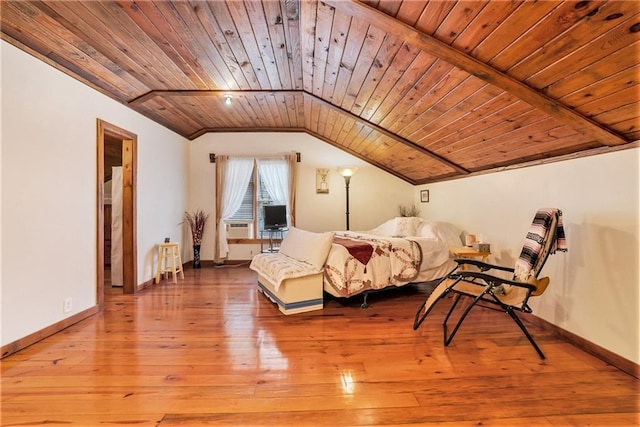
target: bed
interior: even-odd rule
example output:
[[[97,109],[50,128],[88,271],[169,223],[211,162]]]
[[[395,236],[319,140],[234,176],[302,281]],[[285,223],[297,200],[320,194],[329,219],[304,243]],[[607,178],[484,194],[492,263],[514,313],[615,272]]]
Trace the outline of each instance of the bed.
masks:
[[[257,254],[252,260],[249,268],[258,273],[259,290],[275,303],[284,314],[291,314],[323,308],[323,292],[339,298],[348,298],[363,294],[363,307],[367,307],[367,295],[391,287],[398,287],[413,283],[426,282],[444,277],[457,266],[450,255],[449,247],[462,245],[460,230],[451,224],[443,222],[433,222],[414,217],[398,217],[384,223],[375,229],[364,232],[354,232],[346,231],[317,233],[291,227],[282,242],[279,252]]]
[[[400,287],[408,284],[435,280],[444,276],[456,266],[449,251],[449,246],[458,246],[462,244],[461,231],[451,223],[430,221],[415,217],[396,217],[371,230],[363,232],[353,232],[347,231],[335,232],[335,236],[324,267],[323,284],[324,291],[336,297],[347,298],[364,293],[364,307],[368,293],[391,287]]]

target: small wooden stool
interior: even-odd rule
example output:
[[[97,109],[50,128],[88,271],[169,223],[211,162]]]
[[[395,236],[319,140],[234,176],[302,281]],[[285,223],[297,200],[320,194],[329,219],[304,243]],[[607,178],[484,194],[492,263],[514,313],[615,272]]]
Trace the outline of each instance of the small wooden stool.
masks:
[[[161,276],[167,273],[172,273],[174,283],[177,283],[177,275],[179,272],[182,276],[183,281],[184,280],[184,276],[180,253],[179,247],[178,243],[163,243],[158,245],[158,261],[156,278],[155,282],[159,284]]]

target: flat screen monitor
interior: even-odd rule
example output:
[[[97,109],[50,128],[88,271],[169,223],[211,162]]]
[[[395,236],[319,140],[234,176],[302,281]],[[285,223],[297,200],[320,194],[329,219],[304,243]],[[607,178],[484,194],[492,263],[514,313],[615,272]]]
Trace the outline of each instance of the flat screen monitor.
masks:
[[[287,227],[286,207],[285,205],[264,205],[264,229],[272,229]]]

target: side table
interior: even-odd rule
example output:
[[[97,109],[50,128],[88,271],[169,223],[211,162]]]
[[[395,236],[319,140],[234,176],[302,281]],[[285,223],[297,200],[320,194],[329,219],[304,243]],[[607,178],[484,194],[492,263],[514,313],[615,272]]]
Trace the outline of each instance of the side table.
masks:
[[[488,257],[492,253],[489,251],[480,251],[476,250],[471,247],[462,246],[458,247],[454,246],[448,248],[455,258],[461,258],[478,259],[483,262],[486,262]],[[465,265],[460,268],[465,269]]]
[[[275,228],[273,229],[265,229],[260,232],[260,237],[261,253],[274,253],[279,251],[279,247],[285,235],[288,230],[287,228]]]

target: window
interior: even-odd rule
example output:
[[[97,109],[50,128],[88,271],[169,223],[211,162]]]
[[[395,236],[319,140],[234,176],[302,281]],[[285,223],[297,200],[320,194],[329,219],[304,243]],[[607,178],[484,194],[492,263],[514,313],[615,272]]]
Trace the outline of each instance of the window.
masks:
[[[220,156],[216,166],[216,218],[220,218],[227,225],[218,230],[215,242],[215,251],[214,260],[219,263],[229,255],[229,239],[255,239],[261,224],[259,210],[268,203],[273,203],[279,205],[286,205],[286,211],[288,215],[288,224],[295,224],[295,188],[297,169],[297,164],[300,160],[299,153],[289,153],[277,158],[263,158]]]
[[[257,200],[257,204],[258,232],[263,231],[264,229],[264,206],[269,205],[276,204],[267,190],[262,180],[259,180],[259,188]]]
[[[256,163],[239,208],[231,217],[227,222],[231,227],[241,227],[242,224],[252,224],[246,228],[246,238],[252,239],[259,238],[260,232],[264,230],[264,219],[263,214],[265,205],[282,204],[286,204],[286,200],[274,200],[268,188],[269,184],[266,182],[270,179],[267,174],[275,173],[272,168],[263,168],[261,175],[258,163]],[[269,160],[269,165],[285,171],[288,167],[285,159],[280,160]],[[271,177],[271,186],[282,186],[283,183]],[[277,194],[286,194],[288,183],[286,188],[272,190]],[[236,237],[238,234],[233,233]]]
[[[252,222],[254,219],[254,209],[255,177],[255,173],[253,173],[250,180],[243,198],[241,206],[231,218],[231,220],[236,221],[241,221]]]

